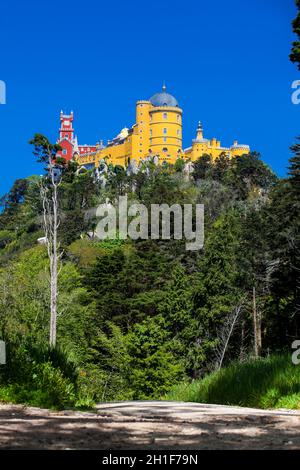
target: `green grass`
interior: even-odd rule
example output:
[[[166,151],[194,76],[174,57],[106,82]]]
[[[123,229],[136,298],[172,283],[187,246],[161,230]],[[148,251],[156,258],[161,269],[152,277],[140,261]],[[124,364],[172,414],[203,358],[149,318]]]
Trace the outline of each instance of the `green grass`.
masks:
[[[169,400],[197,402],[263,408],[279,408],[300,409],[300,365],[294,365],[291,360],[291,355],[280,355],[254,360],[254,359],[241,363],[233,363],[229,366],[216,372],[211,373],[202,379],[189,383],[184,383],[174,386],[164,399]]]

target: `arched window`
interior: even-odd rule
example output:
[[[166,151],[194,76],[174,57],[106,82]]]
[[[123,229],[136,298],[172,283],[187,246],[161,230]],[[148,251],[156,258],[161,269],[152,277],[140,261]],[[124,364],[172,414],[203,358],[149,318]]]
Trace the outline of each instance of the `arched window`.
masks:
[[[168,150],[169,149],[165,147],[162,149],[163,152],[167,152]]]
[[[168,116],[168,115],[165,111],[163,114],[163,119],[166,120]]]

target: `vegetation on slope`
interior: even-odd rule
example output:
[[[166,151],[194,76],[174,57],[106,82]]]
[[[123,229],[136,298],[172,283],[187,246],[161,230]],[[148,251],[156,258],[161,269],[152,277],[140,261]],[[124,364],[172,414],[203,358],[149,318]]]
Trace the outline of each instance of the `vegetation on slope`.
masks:
[[[223,156],[212,164],[206,155],[198,160],[194,175],[187,179],[180,165],[155,166],[150,162],[145,170],[130,176],[112,168],[105,189],[90,172],[78,173],[74,163],[65,166],[59,195],[62,221],[59,238],[64,250],[59,281],[57,351],[37,353],[47,350],[49,327],[49,281],[47,252],[45,246],[37,244],[37,238],[43,235],[39,188],[40,180],[36,177],[17,181],[2,201],[4,209],[0,216],[0,332],[7,345],[9,364],[0,369],[0,399],[50,406],[88,406],[95,401],[158,398],[167,393],[174,384],[202,377],[218,365],[218,348],[222,347],[222,333],[236,306],[242,302],[243,308],[231,336],[224,360],[224,366],[253,354],[254,347],[253,324],[253,287],[255,287],[257,315],[261,324],[262,355],[287,350],[298,334],[299,274],[299,194],[298,177],[299,145],[295,145],[289,178],[279,181],[255,152],[229,161]],[[186,251],[184,242],[177,240],[91,240],[85,235],[95,229],[95,220],[85,218],[86,211],[107,199],[112,200],[125,193],[130,200],[141,202],[147,206],[152,203],[205,203],[205,248],[197,252]],[[72,363],[72,373],[64,364]],[[59,361],[53,360],[55,356],[65,357]]]
[[[164,398],[170,400],[205,403],[243,406],[247,407],[270,408],[279,408],[300,409],[300,367],[293,364],[290,355],[275,355],[267,358],[253,359],[242,362],[233,362],[227,367],[218,371],[209,374],[201,380],[197,380],[191,383],[182,383],[173,387]]]

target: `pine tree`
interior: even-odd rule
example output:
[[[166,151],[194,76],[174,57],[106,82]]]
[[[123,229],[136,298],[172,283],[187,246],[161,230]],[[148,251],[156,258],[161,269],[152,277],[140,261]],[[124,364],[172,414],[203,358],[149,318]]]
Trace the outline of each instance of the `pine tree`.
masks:
[[[217,343],[217,333],[226,318],[237,304],[242,294],[238,284],[239,280],[238,252],[239,248],[240,224],[240,219],[238,211],[232,210],[224,214],[214,223],[209,234],[207,232],[203,258],[199,260],[197,278],[195,286],[194,299],[194,308],[199,322],[198,339],[200,346],[202,365],[202,369],[199,371],[202,375],[212,363],[214,359],[214,349]]]
[[[293,42],[292,51],[290,55],[290,60],[293,62],[298,63],[298,68],[300,71],[300,0],[296,0],[296,5],[298,9],[298,14],[296,18],[294,19],[292,24],[294,33],[298,36],[298,40]]]
[[[169,391],[172,386],[184,378],[184,369],[180,360],[176,357],[172,351],[172,345],[167,328],[166,320],[161,315],[157,315],[152,318],[148,318],[134,326],[127,336],[128,351],[131,357],[129,368],[130,371],[128,379],[129,384],[134,394],[133,399],[151,399],[159,398],[164,394]]]
[[[198,346],[198,330],[199,328],[198,321],[194,314],[192,291],[191,276],[187,276],[183,267],[178,264],[173,270],[171,278],[163,294],[163,298],[158,307],[158,311],[163,317],[166,322],[166,327],[172,341],[174,354],[178,359],[181,358],[184,363],[186,371],[190,374],[195,375],[199,367]]]
[[[290,158],[289,163],[288,169],[289,181],[291,185],[293,192],[299,195],[300,193],[300,143],[296,143],[295,145],[291,147],[292,152],[293,150],[294,156]],[[300,137],[298,137],[299,142],[300,141]]]

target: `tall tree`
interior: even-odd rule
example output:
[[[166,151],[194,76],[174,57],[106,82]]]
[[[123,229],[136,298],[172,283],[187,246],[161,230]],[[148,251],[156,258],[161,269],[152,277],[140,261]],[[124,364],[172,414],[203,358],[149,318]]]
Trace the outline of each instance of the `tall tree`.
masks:
[[[194,163],[194,169],[193,176],[195,180],[204,179],[212,169],[212,161],[211,156],[212,155],[204,154],[198,158]]]
[[[199,366],[199,356],[198,352],[199,340],[198,335],[199,327],[198,320],[194,314],[193,306],[191,278],[186,273],[181,265],[177,264],[172,271],[171,278],[166,287],[162,300],[158,306],[158,311],[162,316],[166,323],[166,329],[169,333],[171,339],[174,356],[183,361],[185,368],[191,375],[196,376]]]
[[[29,142],[34,146],[34,154],[40,163],[45,163],[47,172],[45,179],[43,178],[41,186],[41,197],[43,205],[43,214],[44,228],[50,264],[50,331],[49,340],[50,346],[54,347],[56,344],[57,320],[58,277],[58,266],[61,255],[59,251],[58,233],[59,223],[59,205],[58,188],[61,182],[61,171],[55,159],[57,152],[61,149],[59,145],[51,144],[47,138],[40,134],[35,134],[34,138]]]
[[[292,24],[294,33],[298,36],[298,40],[293,42],[292,48],[290,56],[290,60],[298,64],[298,68],[300,71],[300,0],[296,0],[296,5],[298,9],[298,13],[296,18],[294,19]]]
[[[300,191],[300,137],[298,137],[298,143],[291,147],[291,149],[294,154],[290,159],[289,162],[288,170],[288,174],[290,178],[289,180],[291,184],[291,188],[293,191],[293,193],[298,195],[299,197]]]

